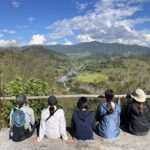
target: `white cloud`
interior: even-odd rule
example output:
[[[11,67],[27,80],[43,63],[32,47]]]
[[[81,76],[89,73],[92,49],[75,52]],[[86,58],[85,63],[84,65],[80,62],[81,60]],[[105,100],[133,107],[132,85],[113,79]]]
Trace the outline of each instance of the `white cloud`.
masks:
[[[57,39],[62,38],[67,35],[72,35],[73,33],[72,28],[71,30],[70,23],[67,21],[69,20],[63,19],[65,20],[55,22],[53,25],[46,27],[46,29],[53,30],[54,30],[54,32],[49,34],[48,37],[52,39]],[[61,22],[61,26],[60,24]]]
[[[57,45],[59,43],[55,42],[50,42],[46,43],[46,45]]]
[[[18,8],[20,5],[20,4],[19,0],[12,0],[12,5],[14,8]]]
[[[0,39],[0,47],[16,47],[20,46],[20,42],[19,44],[16,40],[8,40]]]
[[[81,16],[76,16],[70,19],[65,19],[57,21],[47,27],[48,30],[49,28],[49,38],[55,39],[64,38],[71,35],[76,37],[78,40],[82,42],[82,41],[86,42],[93,40],[104,42],[119,42],[127,44],[131,44],[140,43],[141,45],[145,45],[150,46],[150,42],[143,40],[147,34],[147,30],[138,31],[135,27],[136,25],[145,23],[150,21],[150,17],[138,18],[134,18],[130,17],[132,16],[139,11],[142,11],[142,6],[141,4],[146,0],[133,0],[129,1],[125,0],[98,0],[93,10],[88,11],[85,15]]]
[[[30,16],[31,17],[28,17],[29,22],[32,23],[36,20],[34,17]]]
[[[86,9],[88,5],[88,3],[87,2],[83,3],[81,3],[77,1],[76,3],[76,7],[79,13]]]
[[[66,38],[64,39],[65,41],[64,45],[72,45],[73,43],[67,39]]]
[[[88,35],[79,35],[76,37],[78,41],[79,40],[81,42],[90,42],[95,40],[93,39]]]
[[[30,40],[29,45],[39,45],[44,44],[44,43],[46,40],[44,36],[45,35],[41,35],[38,34],[34,35],[33,34],[31,41]]]
[[[13,30],[3,29],[4,30],[0,30],[1,34],[2,33],[15,34],[17,32]]]

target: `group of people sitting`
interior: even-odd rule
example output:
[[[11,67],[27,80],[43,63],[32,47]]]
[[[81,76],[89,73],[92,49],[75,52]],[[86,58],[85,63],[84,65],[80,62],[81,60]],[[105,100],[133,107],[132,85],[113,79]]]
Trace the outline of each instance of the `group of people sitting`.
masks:
[[[72,137],[81,140],[90,140],[94,139],[93,132],[104,138],[113,138],[118,136],[120,132],[120,119],[121,109],[120,105],[114,102],[114,94],[113,90],[109,89],[105,93],[106,102],[99,105],[96,111],[96,115],[94,117],[93,113],[88,110],[88,101],[86,97],[80,97],[77,103],[78,110],[73,113],[71,123]],[[60,137],[69,144],[73,142],[72,138],[69,138],[66,131],[66,124],[65,117],[63,109],[59,109],[57,106],[57,98],[54,96],[50,96],[48,99],[48,108],[42,110],[39,130],[39,134],[35,142],[41,142],[44,137],[55,139]],[[143,90],[138,88],[134,91],[130,93],[130,98],[132,98],[132,102],[127,105],[126,112],[126,131],[132,134],[137,135],[146,135],[149,131],[150,127],[149,108],[145,101],[146,101],[146,95]],[[10,138],[14,141],[21,141],[27,138],[31,137],[35,129],[35,122],[34,113],[33,109],[25,105],[26,97],[23,93],[16,95],[17,108],[11,110],[10,117],[10,127],[11,125]]]

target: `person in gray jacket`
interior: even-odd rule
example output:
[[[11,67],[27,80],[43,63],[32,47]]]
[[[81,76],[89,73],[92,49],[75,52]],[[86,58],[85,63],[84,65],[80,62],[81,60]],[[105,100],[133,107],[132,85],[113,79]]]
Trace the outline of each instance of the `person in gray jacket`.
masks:
[[[141,89],[137,88],[139,89],[134,90],[136,91],[131,92],[130,97],[132,98],[132,102],[128,105],[127,110],[127,128],[128,132],[132,133],[130,134],[138,135],[140,136],[145,135],[149,132],[150,126],[149,110],[148,106],[145,102],[146,100],[146,96],[145,92]]]

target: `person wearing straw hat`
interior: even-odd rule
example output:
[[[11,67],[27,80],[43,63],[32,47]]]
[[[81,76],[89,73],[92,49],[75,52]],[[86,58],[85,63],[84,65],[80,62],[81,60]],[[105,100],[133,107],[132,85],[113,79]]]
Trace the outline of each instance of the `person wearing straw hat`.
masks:
[[[148,132],[150,128],[149,111],[148,105],[145,103],[146,99],[146,95],[144,91],[141,89],[139,88],[134,91],[130,93],[130,97],[132,98],[132,102],[128,105],[127,110],[127,128],[128,132],[133,134],[136,135],[146,135]]]

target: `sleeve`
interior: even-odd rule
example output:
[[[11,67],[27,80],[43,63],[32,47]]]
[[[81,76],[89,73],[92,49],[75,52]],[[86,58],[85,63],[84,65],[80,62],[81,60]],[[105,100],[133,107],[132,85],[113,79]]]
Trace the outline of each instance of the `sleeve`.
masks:
[[[102,103],[102,105],[98,107],[96,114],[96,121],[100,121],[101,120],[101,116],[102,118],[107,112],[103,105]]]
[[[35,118],[33,109],[31,109],[31,119],[30,117],[31,121],[31,124],[34,125],[35,123]]]
[[[9,124],[11,128],[12,126],[12,118],[13,108],[10,113],[9,120]]]
[[[66,123],[65,119],[64,112],[62,109],[62,115],[61,115],[59,127],[61,136],[62,136],[63,140],[66,140],[64,141],[68,140],[68,138],[66,130]]]
[[[92,128],[94,132],[96,127],[96,122],[94,117],[92,113]]]
[[[71,129],[73,133],[73,136],[75,131],[75,127],[74,116],[75,114],[72,115],[71,124]]]
[[[96,112],[96,116],[95,117],[96,121],[99,121],[100,119],[100,113],[99,109],[100,111],[100,106],[98,106]]]
[[[39,137],[37,139],[38,142],[41,142],[44,137],[46,130],[46,124],[43,112],[41,114],[41,118],[39,132]]]

